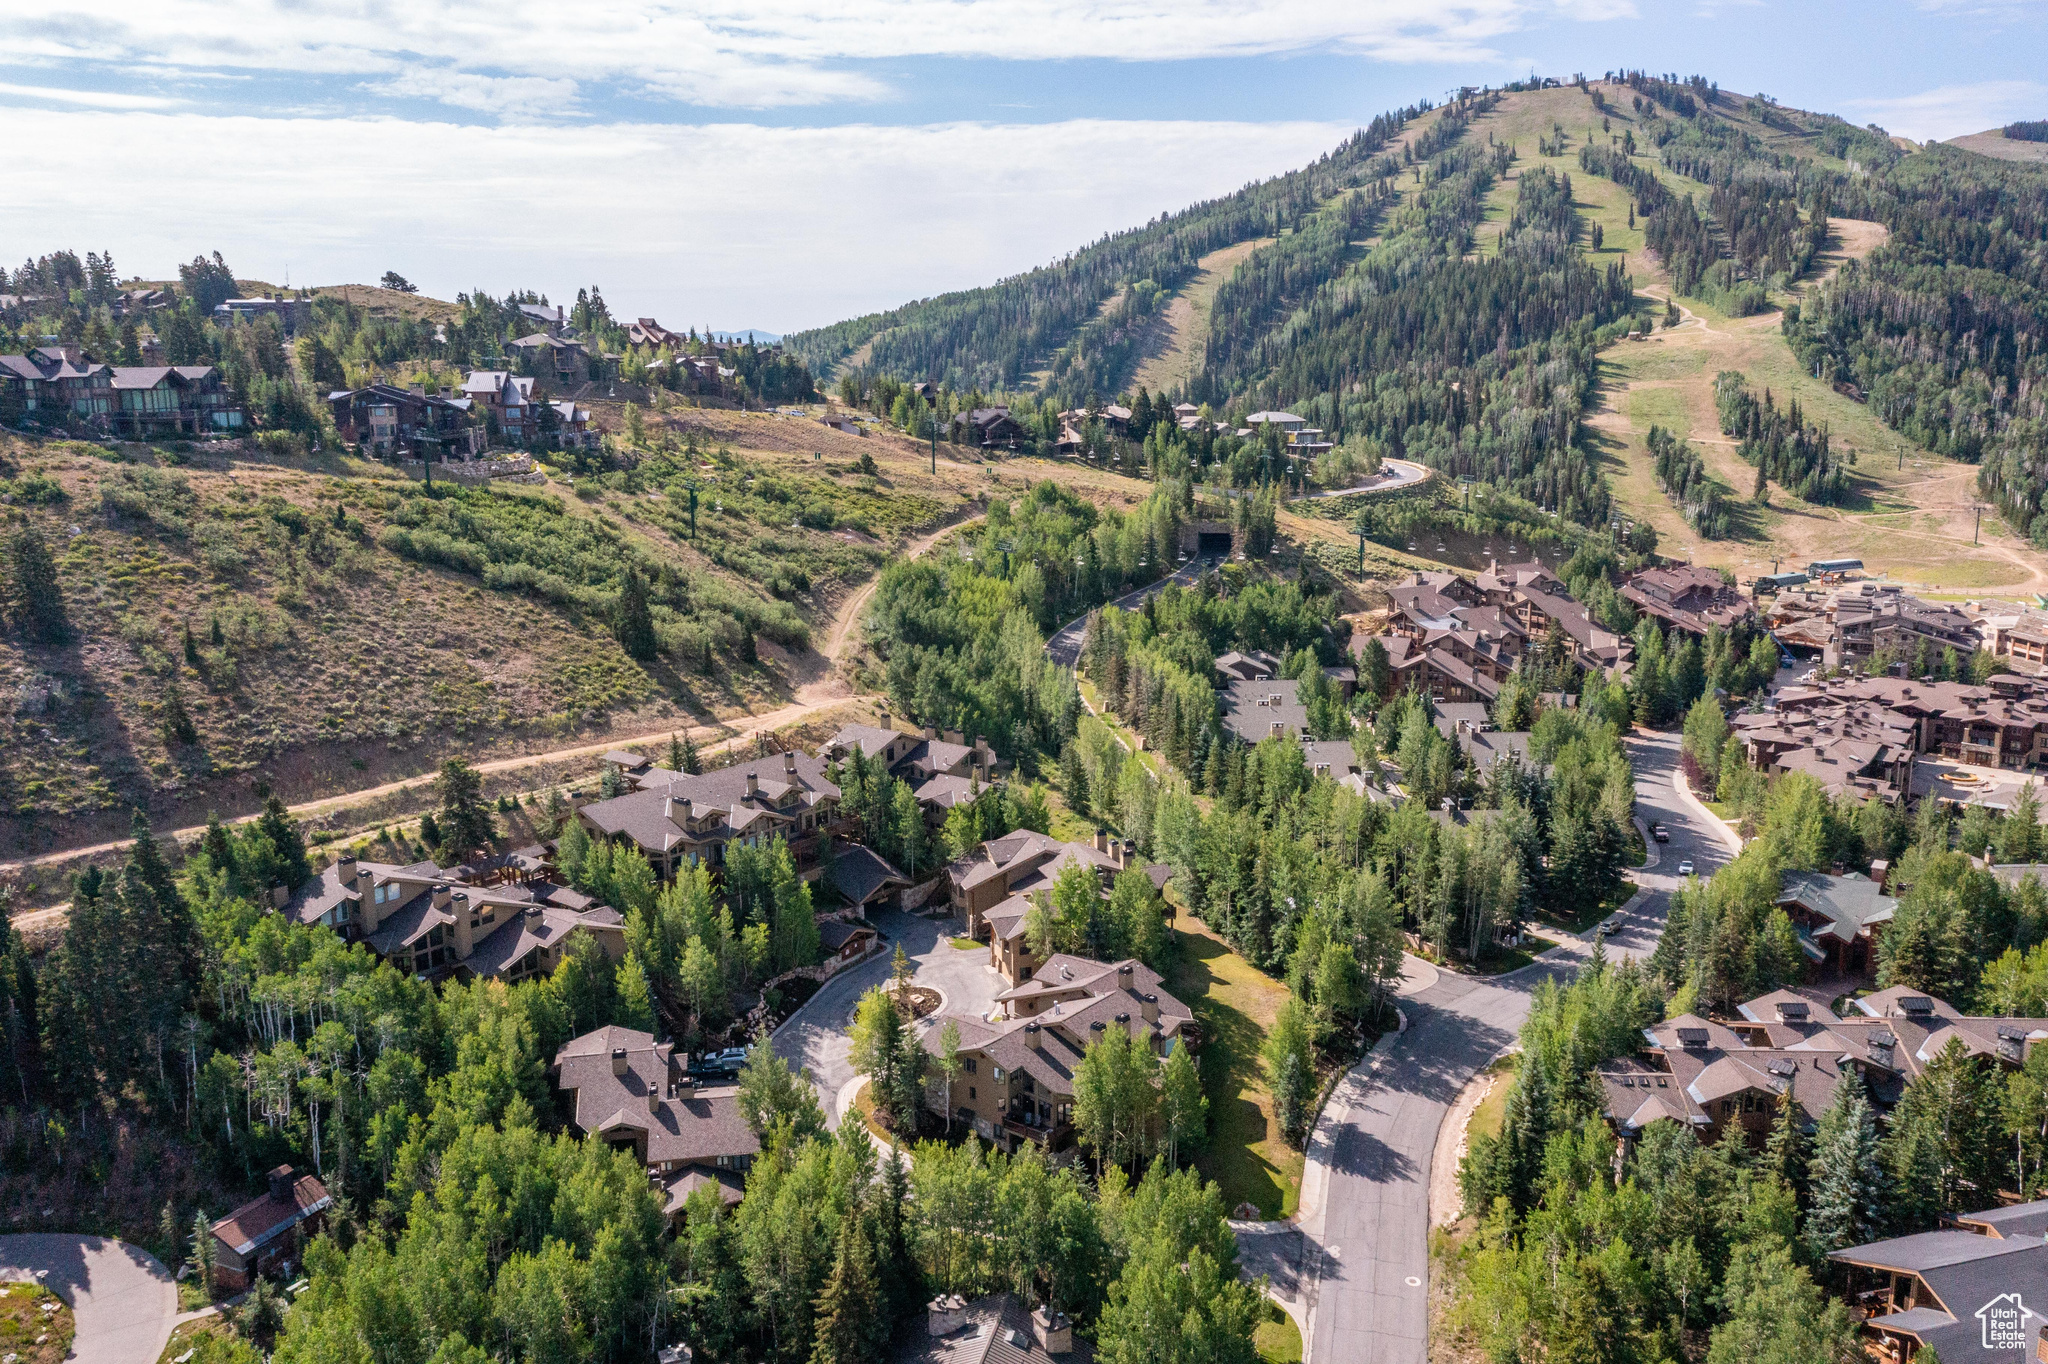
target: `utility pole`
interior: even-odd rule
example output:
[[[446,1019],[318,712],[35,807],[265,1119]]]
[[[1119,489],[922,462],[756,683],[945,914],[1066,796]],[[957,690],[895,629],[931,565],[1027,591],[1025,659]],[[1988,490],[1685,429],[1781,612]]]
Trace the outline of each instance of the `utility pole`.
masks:
[[[936,438],[938,427],[935,407],[930,416],[931,425],[930,429],[931,441],[931,473],[935,478],[936,472]]]

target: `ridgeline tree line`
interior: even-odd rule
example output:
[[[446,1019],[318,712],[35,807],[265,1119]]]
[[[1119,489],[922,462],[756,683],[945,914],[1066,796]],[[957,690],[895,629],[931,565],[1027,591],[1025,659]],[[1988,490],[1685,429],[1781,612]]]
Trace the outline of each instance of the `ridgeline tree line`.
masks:
[[[1022,388],[1029,374],[1087,330],[1105,300],[1144,280],[1170,292],[1196,273],[1200,258],[1220,248],[1294,228],[1335,194],[1355,189],[1370,178],[1364,172],[1404,125],[1430,108],[1426,103],[1382,115],[1311,165],[1104,238],[1058,261],[986,287],[939,296],[785,338],[786,347],[818,373],[826,373],[871,341],[865,368],[873,373],[928,380],[959,390],[1001,391]],[[1125,376],[1108,374],[1099,364],[1075,363],[1063,375],[1056,406],[1076,406],[1092,394],[1119,391]],[[1092,336],[1079,343],[1080,354],[1115,358],[1118,349]]]
[[[239,292],[233,271],[218,252],[181,265],[171,306],[128,311],[112,256],[61,250],[27,261],[11,274],[0,268],[0,291],[24,300],[7,311],[0,349],[26,351],[52,334],[110,365],[142,366],[145,334],[159,342],[163,365],[213,365],[259,427],[298,437],[297,450],[312,440],[332,445],[336,439],[324,395],[332,389],[361,387],[406,365],[437,361],[456,368],[503,367],[555,378],[551,359],[543,370],[508,344],[541,328],[520,306],[547,303],[545,294],[515,290],[500,299],[481,289],[458,295],[455,316],[437,321],[425,313],[374,308],[330,294],[308,299],[312,317],[289,338],[275,315],[219,323],[213,309]],[[723,348],[720,362],[735,370],[739,392],[765,401],[802,401],[816,396],[810,372],[795,357],[749,343]],[[639,381],[679,381],[673,353],[665,371],[646,369],[654,354],[638,354],[595,288],[580,292],[572,321],[593,348],[588,378],[610,371],[602,353],[625,354]],[[699,353],[710,345],[692,330],[682,352]],[[17,418],[0,398],[0,421]],[[537,443],[557,445],[551,429]]]

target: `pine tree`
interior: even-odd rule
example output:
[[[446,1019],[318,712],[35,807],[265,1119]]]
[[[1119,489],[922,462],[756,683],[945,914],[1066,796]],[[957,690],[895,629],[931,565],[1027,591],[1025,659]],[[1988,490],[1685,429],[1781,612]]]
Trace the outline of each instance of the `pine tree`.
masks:
[[[174,673],[167,681],[163,705],[163,734],[167,744],[174,743],[190,746],[198,740],[198,732],[186,706],[177,677]]]
[[[620,644],[629,657],[641,662],[651,662],[658,654],[659,644],[651,614],[645,582],[635,568],[628,565],[615,608],[614,631]]]
[[[489,844],[496,836],[495,821],[482,795],[482,778],[475,768],[460,759],[450,758],[443,763],[435,783],[440,800],[439,827],[452,851],[464,857]]]
[[[303,831],[280,798],[273,793],[266,798],[264,809],[257,821],[258,830],[271,842],[281,862],[281,873],[287,886],[295,889],[311,877],[311,869]]]
[[[879,1289],[875,1249],[868,1217],[856,1207],[842,1217],[835,1264],[815,1303],[816,1322],[811,1364],[865,1364],[884,1355],[889,1333],[889,1316],[876,1310]]]
[[[442,843],[442,831],[438,820],[431,810],[422,815],[419,825],[419,836],[421,843],[431,851],[438,849]]]
[[[191,1252],[189,1262],[201,1287],[210,1294],[215,1288],[213,1277],[216,1257],[215,1244],[210,1222],[202,1211],[195,1213],[191,1233]]]
[[[33,524],[25,522],[16,529],[10,541],[14,625],[33,641],[50,646],[61,644],[69,637],[70,629],[54,561],[45,540]]]
[[[1808,1246],[1816,1262],[1832,1251],[1876,1240],[1883,1219],[1882,1186],[1883,1171],[1879,1164],[1879,1143],[1874,1117],[1859,1080],[1852,1072],[1839,1079],[1831,1104],[1817,1122],[1809,1168],[1811,1199],[1806,1231]]]
[[[1764,1164],[1789,1189],[1804,1198],[1809,1157],[1801,1124],[1800,1111],[1789,1086],[1778,1095],[1773,1127],[1767,1142]]]
[[[667,770],[674,772],[685,772],[683,750],[677,735],[672,732],[669,742],[667,760]]]
[[[688,774],[695,775],[701,774],[702,769],[700,753],[692,737],[686,733],[683,738],[682,771]]]
[[[202,659],[194,636],[188,621],[184,623],[182,631],[182,641],[183,651],[186,662],[196,670],[202,667]]]

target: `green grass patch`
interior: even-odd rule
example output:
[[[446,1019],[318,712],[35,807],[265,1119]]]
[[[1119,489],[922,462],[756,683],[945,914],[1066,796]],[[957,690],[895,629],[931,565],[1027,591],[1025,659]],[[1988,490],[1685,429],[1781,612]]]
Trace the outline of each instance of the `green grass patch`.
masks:
[[[957,949],[966,951],[983,949],[986,945],[975,939],[968,937],[954,937],[949,939],[951,945]]]
[[[1191,1008],[1202,1029],[1201,1071],[1210,1106],[1208,1142],[1196,1168],[1220,1185],[1227,1209],[1249,1202],[1269,1218],[1291,1216],[1299,1200],[1304,1157],[1285,1143],[1274,1116],[1260,1054],[1268,1030],[1288,992],[1285,985],[1253,967],[1197,919],[1183,913],[1173,934],[1175,950],[1167,975],[1168,989]]]
[[[1481,1076],[1497,1077],[1496,1082],[1473,1112],[1466,1129],[1468,1143],[1480,1136],[1497,1136],[1502,1126],[1506,1100],[1516,1066],[1516,1056],[1507,1056],[1496,1060]]]
[[[0,1350],[19,1364],[58,1364],[67,1357],[76,1330],[72,1310],[56,1295],[34,1283],[12,1283],[0,1287]]]

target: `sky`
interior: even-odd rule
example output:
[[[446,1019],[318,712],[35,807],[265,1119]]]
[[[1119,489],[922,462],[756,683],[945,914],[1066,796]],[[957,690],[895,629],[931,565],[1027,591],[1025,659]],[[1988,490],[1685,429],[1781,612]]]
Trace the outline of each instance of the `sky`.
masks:
[[[88,10],[0,0],[0,120],[11,132],[0,190],[0,261],[61,249],[110,251],[124,277],[166,278],[180,260],[219,249],[240,277],[296,286],[371,281],[394,269],[432,296],[534,289],[559,302],[598,284],[616,316],[655,316],[667,325],[790,332],[1031,269],[1101,236],[1312,160],[1378,113],[1464,85],[1626,68],[1692,74],[1924,141],[2048,115],[2048,0],[1111,0],[496,0],[487,6],[430,0],[113,0]]]

